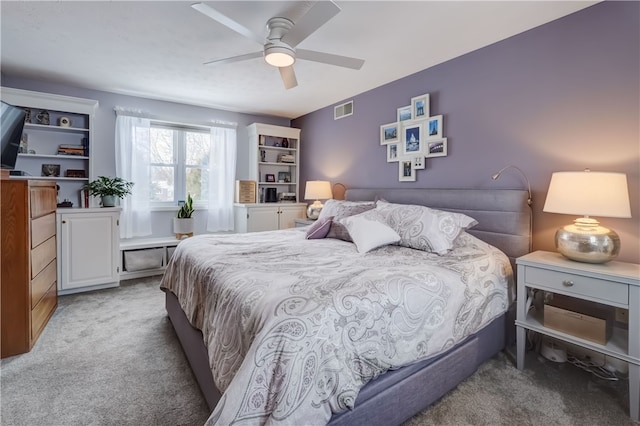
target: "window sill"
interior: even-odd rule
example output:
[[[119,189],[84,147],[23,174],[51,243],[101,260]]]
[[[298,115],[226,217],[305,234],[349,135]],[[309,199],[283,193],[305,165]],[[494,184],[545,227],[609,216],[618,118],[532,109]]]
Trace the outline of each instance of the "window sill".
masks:
[[[150,206],[149,210],[151,211],[158,212],[162,212],[166,211],[177,212],[180,208],[180,206],[174,206],[168,205],[166,206]],[[194,210],[197,211],[203,210],[207,210],[207,206],[193,206]]]

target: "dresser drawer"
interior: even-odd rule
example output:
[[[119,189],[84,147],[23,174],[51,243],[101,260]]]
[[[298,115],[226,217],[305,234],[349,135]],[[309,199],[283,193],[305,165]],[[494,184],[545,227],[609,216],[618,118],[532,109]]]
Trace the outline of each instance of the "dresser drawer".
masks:
[[[39,302],[31,312],[31,336],[32,342],[36,340],[57,306],[57,287],[56,283],[53,283]]]
[[[40,217],[31,221],[31,248],[34,248],[56,234],[56,220],[55,213],[50,213],[50,214]]]
[[[527,266],[525,269],[525,284],[531,284],[537,286],[541,286],[550,291],[556,290],[569,295],[574,294],[578,297],[584,297],[628,305],[628,286],[624,284],[597,278],[587,277],[581,275],[548,270]]]
[[[56,262],[54,258],[31,282],[31,308],[33,309],[47,292],[51,285],[57,281],[57,271]]]
[[[31,250],[31,278],[33,278],[39,274],[52,260],[56,258],[56,240],[55,236],[50,238],[38,246]]]
[[[55,183],[43,182],[36,182],[34,183],[30,182],[30,214],[31,218],[36,218],[50,213],[55,212],[57,206],[56,197],[56,192]]]

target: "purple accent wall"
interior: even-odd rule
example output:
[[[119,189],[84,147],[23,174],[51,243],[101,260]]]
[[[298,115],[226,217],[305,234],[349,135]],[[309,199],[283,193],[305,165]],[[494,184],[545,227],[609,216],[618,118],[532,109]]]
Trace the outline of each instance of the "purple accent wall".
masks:
[[[354,97],[354,116],[333,121],[333,105],[295,119],[291,125],[302,129],[301,181],[323,179],[343,183],[346,187],[429,188],[527,188],[524,178],[514,170],[505,171],[497,182],[490,177],[505,165],[512,164],[522,169],[530,180],[534,202],[534,249],[555,251],[553,239],[556,228],[571,222],[575,217],[542,212],[552,172],[577,170],[612,171],[627,173],[633,219],[598,218],[602,224],[616,230],[621,237],[622,247],[618,260],[640,263],[640,3],[607,1]],[[417,171],[417,182],[398,182],[397,163],[386,163],[386,147],[379,145],[379,125],[395,121],[396,108],[410,104],[410,98],[429,92],[431,115],[444,114],[444,136],[448,138],[448,157],[427,159],[425,170]],[[446,43],[446,35],[438,43]]]

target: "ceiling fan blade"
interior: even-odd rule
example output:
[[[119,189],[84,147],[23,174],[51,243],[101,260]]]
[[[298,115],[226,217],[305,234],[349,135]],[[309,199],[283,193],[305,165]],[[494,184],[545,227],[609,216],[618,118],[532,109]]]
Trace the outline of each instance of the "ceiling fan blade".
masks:
[[[358,70],[362,67],[365,61],[361,59],[314,51],[302,49],[296,49],[296,56],[297,58],[311,61],[324,63],[337,66]]]
[[[293,28],[286,34],[282,37],[281,41],[292,47],[296,46],[328,21],[341,10],[333,1],[317,1],[301,18],[296,21]]]
[[[232,63],[241,61],[251,59],[263,57],[263,52],[261,51],[256,52],[227,58],[209,61],[204,63],[204,65],[217,65],[221,64]]]
[[[279,67],[280,74],[286,89],[290,89],[298,85],[293,66],[288,66],[286,67]]]
[[[196,3],[191,5],[192,8],[238,33],[248,38],[253,40],[262,45],[266,42],[265,38],[258,35],[225,15],[205,4],[201,3]]]

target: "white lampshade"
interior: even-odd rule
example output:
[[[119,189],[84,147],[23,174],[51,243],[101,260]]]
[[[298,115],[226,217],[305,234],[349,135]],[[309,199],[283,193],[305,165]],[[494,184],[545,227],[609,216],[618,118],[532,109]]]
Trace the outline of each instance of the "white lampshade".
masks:
[[[600,226],[599,222],[591,216],[630,218],[631,214],[626,175],[621,173],[599,172],[593,172],[586,170],[582,172],[553,172],[543,212],[579,215],[585,216],[574,220],[574,224],[567,225],[557,230],[555,237],[555,245],[559,252],[570,259],[583,262],[596,263],[603,263],[611,260],[619,254],[620,246],[620,238],[614,230]]]
[[[622,173],[600,172],[583,171],[579,172],[553,172],[543,211],[554,213],[606,217],[630,218],[631,214],[626,175]]]
[[[317,200],[328,199],[332,198],[332,193],[331,186],[329,181],[307,181],[305,189],[305,199],[310,200]]]

